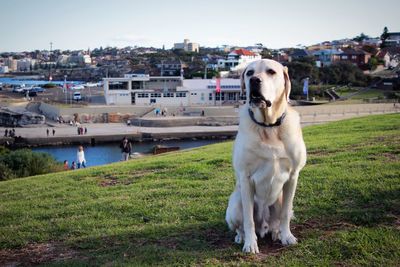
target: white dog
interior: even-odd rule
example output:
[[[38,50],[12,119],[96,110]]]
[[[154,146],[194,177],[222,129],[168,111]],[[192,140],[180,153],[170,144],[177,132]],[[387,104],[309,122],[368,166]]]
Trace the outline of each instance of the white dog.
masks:
[[[292,206],[299,173],[306,163],[306,148],[303,140],[299,115],[288,104],[291,87],[287,68],[275,61],[265,59],[250,63],[241,75],[242,90],[246,90],[247,104],[241,109],[239,129],[234,145],[233,164],[237,180],[235,190],[230,197],[226,215],[226,220],[231,230],[236,231],[235,243],[244,243],[243,252],[259,253],[256,231],[262,239],[266,233],[271,232],[273,240],[280,239],[283,245],[296,244],[297,240],[290,230],[290,222],[292,215]]]

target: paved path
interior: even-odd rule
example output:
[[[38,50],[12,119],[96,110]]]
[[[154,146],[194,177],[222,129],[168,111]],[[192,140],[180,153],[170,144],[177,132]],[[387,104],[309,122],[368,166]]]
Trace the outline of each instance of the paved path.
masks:
[[[45,142],[45,139],[49,139],[49,143],[54,138],[58,142],[62,141],[62,137],[72,138],[77,141],[80,138],[102,137],[104,141],[107,137],[118,137],[126,135],[129,136],[143,136],[141,135],[157,136],[161,138],[165,138],[169,136],[176,137],[208,136],[213,134],[220,135],[224,133],[233,133],[237,131],[238,125],[224,126],[192,126],[170,127],[146,127],[128,126],[122,123],[96,124],[84,124],[83,126],[88,128],[88,134],[83,136],[78,136],[76,127],[65,124],[56,124],[55,122],[54,127],[44,126],[24,128],[15,128],[16,132],[16,136],[20,136],[29,139],[32,144],[35,138],[41,139],[41,143]],[[346,110],[339,106],[335,107],[335,105],[310,107],[301,107],[299,111],[302,117],[302,121],[303,125],[310,125],[345,119],[373,114],[389,113],[400,112],[400,108],[393,109],[393,104],[389,105],[372,106],[347,105]],[[5,127],[0,127],[0,139],[3,139]],[[47,137],[46,131],[48,128],[51,136]],[[52,132],[55,128],[55,136],[53,137]],[[173,119],[179,119],[178,116]]]

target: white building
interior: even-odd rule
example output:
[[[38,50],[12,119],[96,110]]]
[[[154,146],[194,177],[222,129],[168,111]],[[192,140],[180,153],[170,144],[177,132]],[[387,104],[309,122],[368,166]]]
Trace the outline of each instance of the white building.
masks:
[[[128,74],[123,78],[103,78],[104,86],[104,93],[107,106],[108,105],[150,105],[155,104],[179,106],[180,105],[187,105],[187,92],[183,91],[177,92],[176,88],[183,83],[180,76],[156,76]]]
[[[183,49],[184,51],[191,52],[199,52],[199,44],[197,43],[190,42],[190,40],[185,38],[183,43],[175,43],[174,45],[174,49]]]
[[[183,80],[182,86],[177,87],[177,91],[184,91],[188,92],[188,101],[189,105],[204,105],[213,106],[223,104],[232,104],[245,99],[245,94],[243,97],[240,84],[240,79],[224,78],[226,79],[220,79],[220,86],[221,92],[216,94],[216,89],[217,83],[216,79],[187,79]]]
[[[218,67],[221,68],[228,68],[233,71],[236,70],[243,68],[251,62],[261,59],[261,55],[258,54],[247,50],[245,49],[236,49],[229,53],[226,59],[222,59],[218,60]]]
[[[6,58],[4,61],[4,63],[8,68],[10,72],[16,71],[17,69],[17,60],[10,57],[11,58]]]
[[[178,106],[201,105],[217,105],[231,103],[235,103],[245,98],[241,94],[240,83],[240,79],[221,79],[220,85],[221,93],[216,93],[216,79],[200,79],[182,80],[182,78],[177,76],[171,77],[151,77],[147,75],[125,75],[125,78],[104,78],[104,93],[107,105],[138,105],[142,106],[147,105]]]
[[[0,66],[0,74],[8,73],[9,71],[8,66]]]
[[[31,71],[35,65],[36,64],[36,60],[28,58],[24,59],[21,59],[17,61],[17,71]]]

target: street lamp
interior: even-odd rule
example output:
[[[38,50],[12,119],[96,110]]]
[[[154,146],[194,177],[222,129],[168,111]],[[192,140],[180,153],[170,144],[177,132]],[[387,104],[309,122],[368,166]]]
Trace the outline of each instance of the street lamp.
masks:
[[[63,90],[64,88],[65,98],[65,103],[68,104],[67,101],[67,86],[66,81],[67,75],[64,75],[64,86]]]

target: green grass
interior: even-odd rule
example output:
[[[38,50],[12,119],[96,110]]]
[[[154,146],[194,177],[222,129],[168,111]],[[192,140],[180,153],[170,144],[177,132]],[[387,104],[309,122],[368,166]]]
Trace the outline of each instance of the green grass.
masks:
[[[383,90],[375,89],[369,89],[367,90],[362,92],[351,97],[351,99],[369,99],[381,97],[382,99],[384,96],[384,92]]]
[[[292,223],[292,230],[299,240],[299,245],[283,247],[267,238],[259,241],[261,255],[244,255],[240,246],[233,243],[234,233],[228,231],[224,218],[228,198],[234,187],[234,178],[231,164],[232,142],[221,143],[196,149],[81,170],[25,178],[0,182],[0,266],[5,254],[9,258],[22,251],[28,251],[35,262],[53,266],[88,265],[162,265],[207,265],[330,266],[334,265],[359,266],[400,266],[400,167],[399,159],[400,147],[400,114],[372,116],[304,128],[304,135],[308,151],[308,163],[301,173],[294,204],[295,218]],[[54,256],[35,247],[46,244],[54,249]],[[20,255],[15,257],[24,265],[32,263]]]

